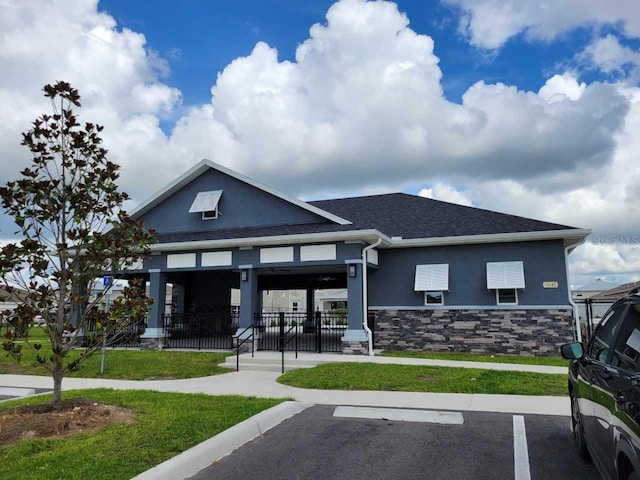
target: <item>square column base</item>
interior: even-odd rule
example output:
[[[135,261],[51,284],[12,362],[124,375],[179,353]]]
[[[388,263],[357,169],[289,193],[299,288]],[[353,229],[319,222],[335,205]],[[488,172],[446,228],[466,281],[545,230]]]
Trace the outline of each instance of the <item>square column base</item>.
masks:
[[[368,342],[348,341],[342,341],[342,353],[346,355],[368,355],[369,351],[368,350]]]

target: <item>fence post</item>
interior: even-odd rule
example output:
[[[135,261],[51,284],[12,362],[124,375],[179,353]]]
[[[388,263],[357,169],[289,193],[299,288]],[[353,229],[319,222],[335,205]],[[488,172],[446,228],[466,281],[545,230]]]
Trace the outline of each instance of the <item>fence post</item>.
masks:
[[[316,333],[317,337],[317,351],[318,353],[322,353],[322,336],[321,332],[322,326],[322,312],[320,311],[316,311],[315,314]]]
[[[282,351],[284,350],[284,345],[285,325],[285,313],[283,312],[279,312],[279,350]]]
[[[593,303],[591,299],[587,298],[585,301],[586,305],[585,304],[585,309],[587,312],[587,325],[588,335],[590,339],[592,334],[593,328],[593,309],[592,305]]]

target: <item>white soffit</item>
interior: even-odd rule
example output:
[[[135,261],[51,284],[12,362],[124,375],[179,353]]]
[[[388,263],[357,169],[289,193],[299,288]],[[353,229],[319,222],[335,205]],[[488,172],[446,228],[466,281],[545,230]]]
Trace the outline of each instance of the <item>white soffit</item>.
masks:
[[[293,262],[294,252],[292,247],[277,247],[273,248],[260,248],[260,263],[274,263],[289,262]]]
[[[232,251],[220,251],[218,252],[203,252],[201,259],[201,267],[226,266],[232,266]]]
[[[211,191],[199,192],[193,202],[189,210],[189,213],[196,213],[216,211],[218,208],[218,204],[223,192],[222,190]]]
[[[441,291],[448,290],[449,266],[448,264],[427,264],[425,265],[416,265],[415,282],[414,291]]]
[[[379,261],[379,255],[377,250],[373,249],[367,251],[367,262],[372,264],[374,265],[378,265]]]
[[[300,247],[300,261],[311,261],[336,260],[336,244],[326,244],[324,245],[306,245]]]
[[[185,253],[183,254],[171,254],[167,255],[167,268],[191,268],[196,266],[196,253]]]
[[[525,289],[525,284],[523,262],[521,261],[513,261],[509,262],[487,262],[486,268],[487,270],[487,289],[509,289],[514,288]]]

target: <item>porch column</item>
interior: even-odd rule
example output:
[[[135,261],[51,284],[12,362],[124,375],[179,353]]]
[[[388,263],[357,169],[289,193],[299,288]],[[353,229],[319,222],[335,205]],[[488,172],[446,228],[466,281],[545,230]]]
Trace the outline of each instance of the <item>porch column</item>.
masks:
[[[74,328],[78,328],[81,324],[88,304],[88,293],[89,287],[87,281],[81,281],[79,284],[73,287],[72,294],[74,298],[71,305],[71,323]],[[82,299],[79,301],[76,299]]]
[[[258,278],[257,271],[252,265],[239,265],[241,271],[240,276],[240,309],[239,324],[236,336],[241,335],[243,331],[254,322],[254,314],[259,312]],[[248,331],[243,334],[245,337],[250,335],[252,331]]]
[[[157,269],[149,269],[150,283],[149,295],[154,301],[150,309],[147,327],[141,338],[155,339],[164,337],[164,333],[163,316],[165,312],[166,292],[166,274]]]
[[[175,313],[182,316],[185,312],[185,283],[173,283],[172,298],[173,302],[175,305]]]
[[[348,309],[347,324],[347,330],[342,338],[343,346],[343,353],[360,353],[365,354],[368,350],[368,339],[365,331],[363,327],[363,303],[362,262],[361,258],[352,260],[346,260],[347,266]]]
[[[315,303],[314,298],[315,290],[309,287],[306,291],[306,320],[310,326],[314,319],[314,309]]]

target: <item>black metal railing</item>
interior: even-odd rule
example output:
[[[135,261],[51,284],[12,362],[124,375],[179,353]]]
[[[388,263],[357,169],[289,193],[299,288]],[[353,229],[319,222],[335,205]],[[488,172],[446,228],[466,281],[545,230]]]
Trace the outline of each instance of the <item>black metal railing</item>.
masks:
[[[237,310],[226,307],[204,309],[199,311],[181,314],[175,313],[164,315],[163,320],[165,336],[165,344],[166,348],[204,349],[233,349],[233,336],[237,330],[239,321]]]
[[[233,336],[233,340],[235,341],[236,349],[236,371],[239,371],[239,363],[240,347],[246,343],[250,340],[251,342],[251,350],[252,358],[254,357],[255,347],[255,335],[256,329],[253,324],[244,329],[237,335]]]
[[[255,314],[255,323],[260,333],[260,350],[283,351],[342,352],[341,340],[347,327],[347,321],[346,314],[341,313],[337,314],[319,311],[309,315],[305,312],[279,312]],[[281,319],[284,328],[288,328],[286,335],[282,332]],[[287,341],[287,337],[292,339]]]
[[[576,301],[579,317],[582,329],[583,339],[585,343],[590,339],[595,328],[600,322],[602,318],[611,306],[613,305],[614,301],[602,299],[593,299],[587,298],[587,299]]]
[[[97,327],[97,321],[91,318],[84,321],[78,329],[64,333],[65,341],[72,342],[78,346],[88,346],[105,343],[109,347],[117,347],[121,348],[128,347],[135,348],[141,345],[141,336],[145,332],[147,324],[145,319],[141,319],[123,320],[119,322],[122,325],[112,329],[105,330]],[[106,343],[104,336],[106,333]]]

